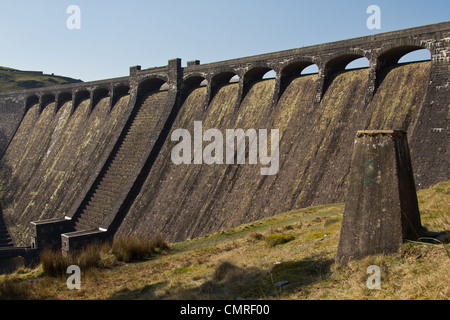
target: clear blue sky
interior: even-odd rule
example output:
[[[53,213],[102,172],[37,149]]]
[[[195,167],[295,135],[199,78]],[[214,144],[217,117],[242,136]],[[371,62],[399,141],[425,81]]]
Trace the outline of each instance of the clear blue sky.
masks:
[[[162,1],[142,0],[117,1],[87,0],[0,0],[0,65],[23,70],[35,70],[67,76],[88,81],[129,75],[129,66],[140,65],[144,68],[166,65],[169,59],[181,57],[184,66],[188,60],[198,59],[205,63],[300,47],[441,22],[450,20],[450,0],[407,1],[403,0],[327,0],[323,1],[283,0],[166,0]],[[381,30],[369,30],[365,24],[370,14],[366,14],[367,7],[373,4],[381,8]],[[65,24],[70,15],[66,13],[68,5],[78,5],[81,10],[81,30],[69,30]]]

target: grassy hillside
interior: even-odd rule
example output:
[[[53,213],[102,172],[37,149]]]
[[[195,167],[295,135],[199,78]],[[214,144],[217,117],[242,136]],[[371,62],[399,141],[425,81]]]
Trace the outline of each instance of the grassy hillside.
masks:
[[[0,67],[0,92],[6,92],[16,90],[45,87],[49,86],[67,84],[81,82],[83,81],[66,77],[44,74],[38,71],[23,71],[5,67]]]
[[[205,237],[171,244],[169,249],[140,262],[120,262],[115,258],[113,249],[103,250],[100,256],[102,267],[82,271],[81,290],[68,290],[66,286],[66,275],[54,277],[46,275],[41,265],[33,269],[22,269],[13,274],[0,276],[0,298],[69,299],[262,299],[450,299],[450,245],[440,243],[406,242],[396,254],[372,256],[359,261],[352,261],[346,266],[337,265],[334,261],[337,247],[344,204],[334,204],[311,207],[288,212]],[[419,205],[423,224],[429,231],[450,232],[450,180],[418,192]],[[371,265],[379,265],[381,272],[381,290],[371,290],[366,287],[368,277],[367,268]],[[280,281],[288,281],[284,286],[278,286]]]

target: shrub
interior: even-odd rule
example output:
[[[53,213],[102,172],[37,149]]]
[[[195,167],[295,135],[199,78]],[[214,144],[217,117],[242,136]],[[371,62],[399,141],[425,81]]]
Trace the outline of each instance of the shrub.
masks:
[[[265,242],[268,247],[274,247],[278,245],[286,243],[294,239],[294,238],[292,235],[277,233],[273,234],[272,234],[267,237],[266,236]]]
[[[251,232],[253,233],[249,233],[246,237],[246,239],[248,242],[255,243],[264,239],[265,237],[261,234],[257,232]]]
[[[66,271],[68,266],[70,265],[67,257],[64,257],[61,251],[54,251],[47,249],[42,252],[40,259],[41,264],[44,272],[45,273],[50,276],[58,276],[64,274]]]
[[[160,235],[152,238],[141,236],[131,235],[133,236],[125,236],[114,239],[112,244],[107,243],[103,244],[99,243],[92,243],[87,245],[83,249],[65,254],[60,250],[54,251],[48,249],[43,251],[41,255],[40,260],[44,273],[50,276],[57,276],[66,275],[67,268],[71,265],[76,265],[84,271],[95,268],[112,266],[116,261],[128,262],[141,260],[149,258],[154,253],[158,253],[165,250],[169,250],[169,246]]]
[[[114,239],[112,246],[112,252],[116,257],[119,261],[128,262],[146,259],[150,257],[154,253],[159,251],[168,250],[169,246],[166,243],[161,236],[157,236],[150,238],[146,236],[138,235],[132,235],[128,236],[124,236]]]
[[[150,246],[152,249],[154,253],[156,253],[162,251],[166,251],[170,249],[169,246],[162,236],[163,235],[156,235],[158,236],[154,236],[150,241]]]
[[[71,263],[80,267],[81,269],[85,270],[99,267],[101,258],[100,253],[102,248],[101,244],[97,243],[91,243],[81,250],[75,253],[70,257]]]
[[[215,270],[212,278],[214,282],[218,282],[222,281],[229,280],[235,277],[239,274],[241,273],[239,268],[233,264],[229,262],[222,262]]]
[[[92,268],[96,268],[100,266],[100,261],[101,245],[97,243],[93,243],[88,245],[81,250],[70,253],[64,254],[60,250],[54,251],[48,249],[43,251],[41,255],[40,260],[44,272],[50,276],[56,276],[65,275],[69,265],[77,265],[83,270],[87,270]]]

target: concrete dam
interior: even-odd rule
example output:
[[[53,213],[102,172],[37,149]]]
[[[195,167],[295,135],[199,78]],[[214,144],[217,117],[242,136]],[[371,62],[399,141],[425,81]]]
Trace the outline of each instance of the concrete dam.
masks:
[[[450,178],[448,146],[448,123],[450,22],[249,57],[205,64],[191,60],[182,68],[180,59],[169,60],[167,66],[142,70],[139,66],[131,67],[129,76],[112,79],[12,92],[0,95],[0,150],[2,154],[0,175],[2,216],[0,220],[1,246],[41,248],[49,246],[66,250],[77,248],[90,241],[134,233],[157,234],[172,242],[202,236],[298,208],[345,201],[355,134],[358,130],[400,129],[407,132],[416,186],[421,189]],[[203,131],[214,128],[224,133],[228,129],[279,129],[279,168],[275,175],[261,175],[262,164],[249,164],[247,151],[245,164],[175,164],[171,159],[172,150],[179,143],[171,139],[173,131],[182,128],[194,133],[194,121],[201,121]],[[428,49],[432,58],[428,61],[398,64],[400,57],[419,49]],[[346,65],[362,57],[368,58],[369,67],[347,70]],[[303,69],[316,64],[319,73],[302,74]],[[275,78],[263,78],[268,71],[274,71]]]

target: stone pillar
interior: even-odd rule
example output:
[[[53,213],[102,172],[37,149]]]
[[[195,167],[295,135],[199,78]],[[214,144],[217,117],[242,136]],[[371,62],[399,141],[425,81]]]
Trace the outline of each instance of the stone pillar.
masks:
[[[129,68],[130,77],[131,76],[135,76],[138,72],[139,71],[141,70],[141,66],[139,65],[135,65],[137,66],[133,66]]]
[[[190,60],[192,61],[187,61],[187,67],[193,66],[200,65],[200,60]]]
[[[421,223],[407,139],[405,132],[396,130],[371,130],[369,131],[358,131],[355,139],[344,213],[336,259],[337,263],[346,264],[349,260],[362,258],[368,255],[395,253],[406,238],[414,238],[418,236],[421,229]]]
[[[182,83],[182,73],[181,60],[180,58],[176,58],[168,61],[168,83],[172,90],[179,91],[181,87]]]

